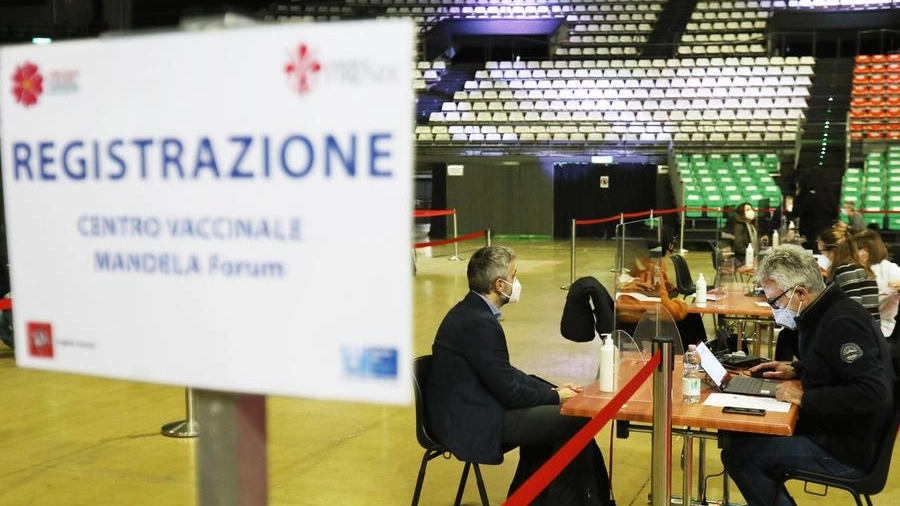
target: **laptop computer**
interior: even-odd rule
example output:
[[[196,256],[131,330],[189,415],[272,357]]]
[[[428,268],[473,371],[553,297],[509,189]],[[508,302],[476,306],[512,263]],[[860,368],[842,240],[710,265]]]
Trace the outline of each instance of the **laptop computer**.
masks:
[[[729,393],[762,396],[774,397],[779,381],[760,378],[730,374],[709,349],[702,341],[696,345],[701,361],[701,366],[715,385],[723,392]]]

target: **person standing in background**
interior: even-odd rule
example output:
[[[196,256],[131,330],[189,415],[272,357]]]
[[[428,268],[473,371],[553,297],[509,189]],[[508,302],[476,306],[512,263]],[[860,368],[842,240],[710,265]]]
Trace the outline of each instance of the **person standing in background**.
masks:
[[[799,220],[798,226],[800,235],[806,238],[803,247],[814,250],[816,246],[816,238],[825,230],[831,227],[833,223],[838,217],[839,198],[837,196],[837,192],[828,187],[827,182],[819,170],[806,170],[800,173],[797,195],[794,200],[794,209],[796,216]]]
[[[843,206],[843,210],[847,216],[847,223],[852,233],[860,232],[866,229],[866,223],[861,213],[857,212],[854,202],[846,201]]]
[[[860,261],[874,272],[879,289],[880,303],[879,307],[881,326],[882,331],[885,337],[890,337],[895,327],[895,321],[900,300],[900,266],[889,260],[887,249],[879,233],[873,230],[867,229],[855,234],[852,238],[857,245]]]
[[[797,243],[800,239],[798,235],[797,219],[794,210],[794,196],[790,194],[783,196],[783,203],[780,207],[775,209],[773,216],[773,230],[778,230],[782,243]]]

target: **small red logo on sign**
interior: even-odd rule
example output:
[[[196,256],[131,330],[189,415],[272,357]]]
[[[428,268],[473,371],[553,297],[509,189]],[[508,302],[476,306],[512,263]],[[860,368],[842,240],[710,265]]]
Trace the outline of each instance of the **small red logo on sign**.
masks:
[[[26,62],[17,67],[12,77],[13,83],[13,93],[17,102],[29,107],[36,104],[39,97],[43,91],[43,77],[34,63]]]
[[[52,328],[51,323],[27,322],[27,336],[30,356],[52,358],[54,354],[53,340],[52,335]]]
[[[300,44],[297,49],[291,56],[290,61],[286,64],[284,69],[289,79],[291,86],[300,94],[305,94],[311,90],[311,82],[315,76],[321,71],[321,65],[319,61],[314,58],[306,44]]]

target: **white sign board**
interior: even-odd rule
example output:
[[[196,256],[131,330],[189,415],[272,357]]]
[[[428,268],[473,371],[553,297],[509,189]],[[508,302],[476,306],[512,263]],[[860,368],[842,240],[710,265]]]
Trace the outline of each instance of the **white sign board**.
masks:
[[[411,332],[411,268],[409,262],[411,216],[414,28],[408,20],[297,24],[131,37],[3,48],[0,54],[3,183],[13,292],[17,362],[21,366],[228,391],[398,403],[409,403]]]

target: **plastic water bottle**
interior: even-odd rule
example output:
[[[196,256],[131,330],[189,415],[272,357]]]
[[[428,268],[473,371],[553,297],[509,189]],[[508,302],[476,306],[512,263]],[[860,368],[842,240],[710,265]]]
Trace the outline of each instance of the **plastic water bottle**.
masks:
[[[700,371],[700,358],[695,345],[692,344],[684,354],[684,369],[682,378],[683,404],[691,404],[698,403],[700,399],[701,386]]]
[[[705,307],[707,302],[707,283],[703,273],[700,273],[695,283],[695,304],[699,307]]]
[[[754,249],[752,244],[748,244],[746,249],[744,263],[747,266],[753,266],[754,264],[755,254]]]
[[[615,387],[615,358],[616,350],[610,334],[602,334],[606,337],[600,351],[600,369],[599,373],[600,385],[600,390],[604,392],[613,392]]]
[[[780,242],[779,234],[778,230],[773,230],[772,235],[772,247],[774,248],[779,246]]]

